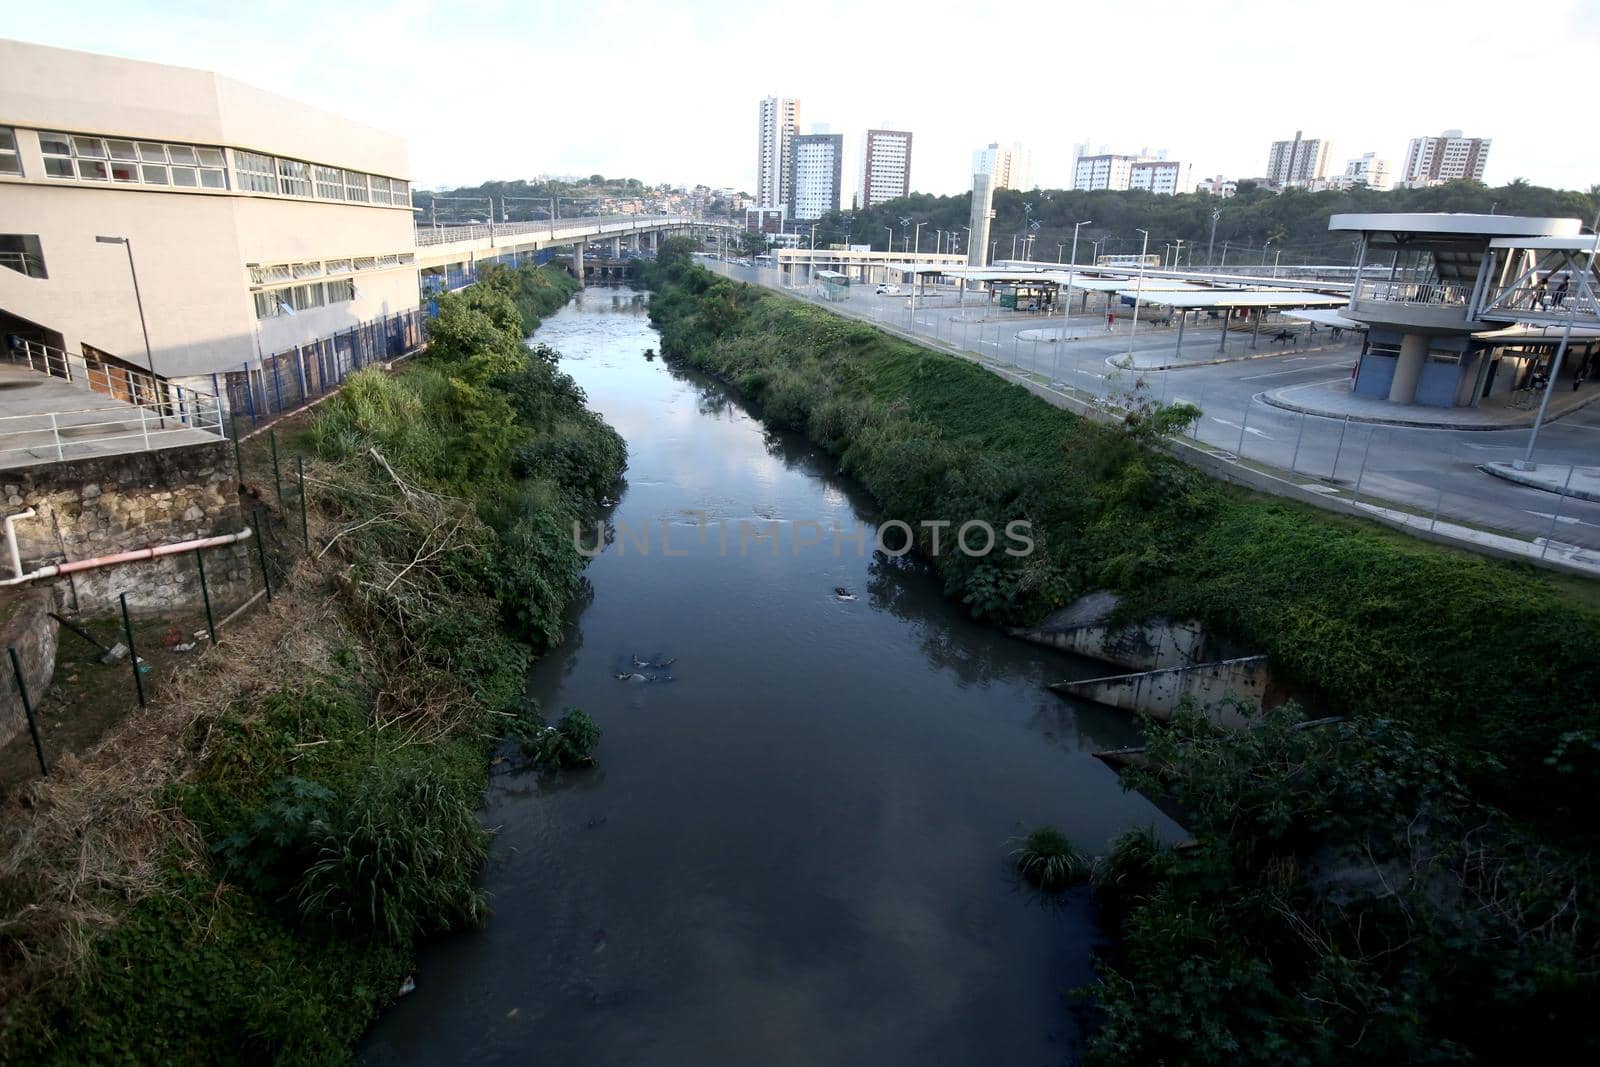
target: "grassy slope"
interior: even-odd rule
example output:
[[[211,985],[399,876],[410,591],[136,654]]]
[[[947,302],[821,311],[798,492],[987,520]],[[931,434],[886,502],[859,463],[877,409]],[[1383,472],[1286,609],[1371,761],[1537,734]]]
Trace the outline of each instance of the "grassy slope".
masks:
[[[529,649],[554,639],[547,625],[578,586],[578,556],[531,554],[516,508],[536,498],[560,521],[620,474],[621,441],[582,407],[582,395],[544,359],[524,354],[519,339],[571,295],[572,283],[546,271],[507,272],[492,293],[447,299],[431,354],[394,379],[366,371],[320,410],[309,440],[320,446],[308,465],[314,541],[335,550],[297,568],[294,581],[174,687],[172,696],[110,735],[98,750],[32,791],[32,812],[12,811],[15,847],[0,877],[6,916],[7,1003],[0,1017],[0,1055],[14,1062],[323,1062],[342,1059],[375,1012],[393,997],[419,937],[472,922],[484,909],[474,881],[484,842],[473,815],[486,780],[486,758],[517,700]],[[440,456],[474,456],[470,475],[439,465]],[[519,568],[537,574],[538,588],[503,577]],[[378,447],[407,487],[369,456]],[[448,387],[456,405],[427,404]],[[307,867],[326,860],[320,881]],[[81,848],[87,872],[72,871]]]

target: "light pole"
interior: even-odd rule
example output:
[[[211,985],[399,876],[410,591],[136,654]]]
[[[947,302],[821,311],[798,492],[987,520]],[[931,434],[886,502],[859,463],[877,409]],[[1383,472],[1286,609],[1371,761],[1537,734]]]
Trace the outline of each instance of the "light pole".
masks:
[[[1263,245],[1263,250],[1260,265],[1264,267],[1266,261],[1267,251],[1268,247],[1273,243],[1273,238],[1268,238]]]
[[[916,223],[915,230],[915,253],[920,255],[920,230],[925,224],[924,220]]]
[[[1065,336],[1066,319],[1070,316],[1070,299],[1076,264],[1076,248],[1079,230],[1083,226],[1093,224],[1087,220],[1074,224],[1072,247],[1072,258],[1063,308],[1063,340]]]
[[[885,226],[888,233],[888,238],[887,251],[892,254],[893,248],[893,230],[892,226]]]
[[[117,236],[96,236],[96,242],[106,244],[120,244],[125,247],[136,301],[147,358],[147,367],[153,377],[156,376],[146,320],[132,251],[130,238]]]
[[[1182,247],[1184,239],[1179,238],[1175,240],[1175,250],[1173,258],[1173,269],[1178,269],[1181,265],[1180,260]]]
[[[1058,252],[1058,266],[1064,262],[1064,250],[1066,246],[1066,242],[1057,242]]]
[[[902,237],[903,251],[909,254],[911,246],[909,235],[909,230],[911,221],[909,217],[902,217],[899,219],[902,229]]]
[[[1532,430],[1524,457],[1516,466],[1523,470],[1534,470],[1537,466],[1532,459],[1537,439],[1571,336],[1579,302],[1579,294],[1574,292],[1568,302],[1568,315],[1561,340],[1554,358],[1548,380]],[[1600,215],[1597,215],[1594,227],[1595,238],[1590,251],[1584,274],[1586,286],[1593,287],[1595,259],[1600,250]]]
[[[1221,215],[1221,211],[1220,207],[1215,207],[1211,214],[1211,226],[1210,237],[1208,243],[1207,266],[1212,266],[1215,262],[1213,255],[1216,227]]]
[[[1142,229],[1138,229],[1144,236],[1140,255],[1138,281],[1136,288],[1136,298],[1130,328],[1129,346],[1127,354],[1131,365],[1133,353],[1133,342],[1136,331],[1142,293],[1142,283],[1146,268],[1145,259],[1148,250],[1149,232]]]
[[[1273,278],[1278,278],[1279,262],[1281,258],[1281,247],[1274,255],[1274,259]]]

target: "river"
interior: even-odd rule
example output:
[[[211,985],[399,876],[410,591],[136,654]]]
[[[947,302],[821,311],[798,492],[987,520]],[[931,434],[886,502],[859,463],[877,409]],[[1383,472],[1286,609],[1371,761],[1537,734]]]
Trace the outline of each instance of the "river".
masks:
[[[1085,889],[1049,906],[1010,872],[1007,839],[1052,823],[1089,851],[1101,851],[1120,830],[1147,823],[1178,832],[1147,800],[1126,792],[1090,752],[1135,741],[1133,725],[1117,713],[1067,703],[1043,688],[1048,682],[1115,671],[1017,641],[967,619],[922,564],[834,547],[831,530],[874,520],[871,500],[805,439],[769,431],[719,384],[641,355],[660,346],[640,292],[589,287],[538,331],[630,448],[627,486],[609,520],[635,534],[616,538],[587,568],[593,595],[573,607],[568,639],[533,666],[527,684],[552,719],[565,707],[583,707],[604,729],[594,769],[551,778],[497,764],[483,815],[496,832],[483,878],[493,909],[486,926],[424,947],[415,988],[372,1027],[359,1053],[368,1064],[1055,1064],[1071,1061],[1078,1037],[1062,991],[1091,979],[1091,948],[1102,940]],[[779,546],[740,545],[739,522],[781,524]],[[794,522],[824,530],[821,544],[795,549]],[[635,661],[674,660],[668,668],[634,668]],[[671,556],[662,553],[663,523],[671,528]]]

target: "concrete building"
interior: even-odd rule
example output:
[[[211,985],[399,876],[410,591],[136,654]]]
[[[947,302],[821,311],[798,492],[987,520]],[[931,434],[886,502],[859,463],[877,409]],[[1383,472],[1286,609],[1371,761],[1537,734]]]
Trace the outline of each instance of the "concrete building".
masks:
[[[1192,193],[1195,188],[1191,164],[1185,162],[1162,160],[1137,160],[1129,170],[1129,189],[1145,189],[1156,195],[1171,195]]]
[[[913,136],[911,132],[882,129],[868,129],[865,134],[862,151],[862,163],[859,196],[859,207],[866,208],[909,195]]]
[[[1377,156],[1375,152],[1366,152],[1359,158],[1348,161],[1343,177],[1347,179],[1350,185],[1362,185],[1375,190],[1389,190],[1393,184],[1389,161]]]
[[[215,392],[209,375],[256,364],[262,353],[291,349],[418,306],[418,284],[406,145],[403,139],[209,72],[0,40],[0,246],[21,253],[1,259],[0,334],[37,342],[103,367],[153,371],[156,376]]]
[[[1265,177],[1268,183],[1281,187],[1298,186],[1325,179],[1331,147],[1327,139],[1303,138],[1302,132],[1297,130],[1293,139],[1273,142],[1271,148]]]
[[[793,134],[789,162],[787,211],[790,220],[810,222],[839,209],[841,204],[843,137],[838,133]]]
[[[1586,257],[1595,239],[1580,235],[1580,220],[1448,213],[1333,214],[1329,229],[1359,234],[1360,246],[1349,306],[1341,315],[1367,326],[1367,344],[1358,363],[1352,387],[1355,393],[1400,404],[1477,407],[1481,399],[1531,386],[1562,338],[1562,327],[1577,324],[1591,347],[1600,319],[1593,265]],[[1591,357],[1568,362],[1568,376]]]
[[[1418,187],[1465,179],[1482,181],[1492,141],[1488,139],[1464,137],[1461,130],[1447,130],[1439,136],[1422,136],[1410,140],[1401,174],[1401,181],[1409,187]]]
[[[762,99],[759,110],[758,149],[758,172],[755,196],[757,207],[772,207],[789,204],[789,158],[793,137],[799,133],[799,99],[773,96]]]
[[[973,153],[972,169],[974,174],[985,173],[993,177],[993,188],[999,189],[1026,190],[1033,188],[1031,168],[1031,152],[1020,142],[1015,142],[1008,148],[1002,148],[997,141]]]
[[[1238,189],[1238,182],[1220,175],[1216,175],[1199,181],[1196,187],[1197,191],[1204,194],[1224,198],[1231,198],[1237,195]]]
[[[1120,191],[1130,188],[1133,165],[1141,160],[1134,155],[1100,154],[1079,156],[1075,164],[1072,189],[1083,191],[1109,190]]]
[[[746,231],[773,234],[783,233],[787,210],[784,206],[763,208],[753,207],[745,208],[745,227]]]

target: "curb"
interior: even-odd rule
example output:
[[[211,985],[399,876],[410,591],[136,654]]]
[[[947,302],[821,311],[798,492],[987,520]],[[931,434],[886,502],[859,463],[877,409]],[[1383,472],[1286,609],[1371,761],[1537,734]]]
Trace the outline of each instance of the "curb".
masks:
[[[1272,358],[1293,354],[1306,354],[1325,351],[1338,347],[1332,344],[1313,347],[1282,349],[1277,351],[1240,356],[1226,356],[1194,361],[1146,366],[1135,363],[1129,367],[1116,367],[1116,369],[1124,369],[1138,371],[1160,371],[1177,370]],[[1108,365],[1112,360],[1122,357],[1107,357]]]
[[[1564,491],[1529,477],[1525,472],[1497,467],[1493,464],[1486,463],[1477,465],[1478,470],[1491,476],[1517,484],[1556,495],[1596,502],[1600,502],[1600,491],[1580,488],[1576,489],[1569,488]]]
[[[1274,396],[1269,391],[1258,394],[1263,403],[1285,410],[1338,420],[1413,428],[1460,431],[1491,431],[1532,427],[1536,414],[1517,421],[1494,424],[1424,421],[1339,413],[1315,408]],[[1599,390],[1578,403],[1557,413],[1547,414],[1545,423],[1552,422],[1583,409],[1600,397]]]

